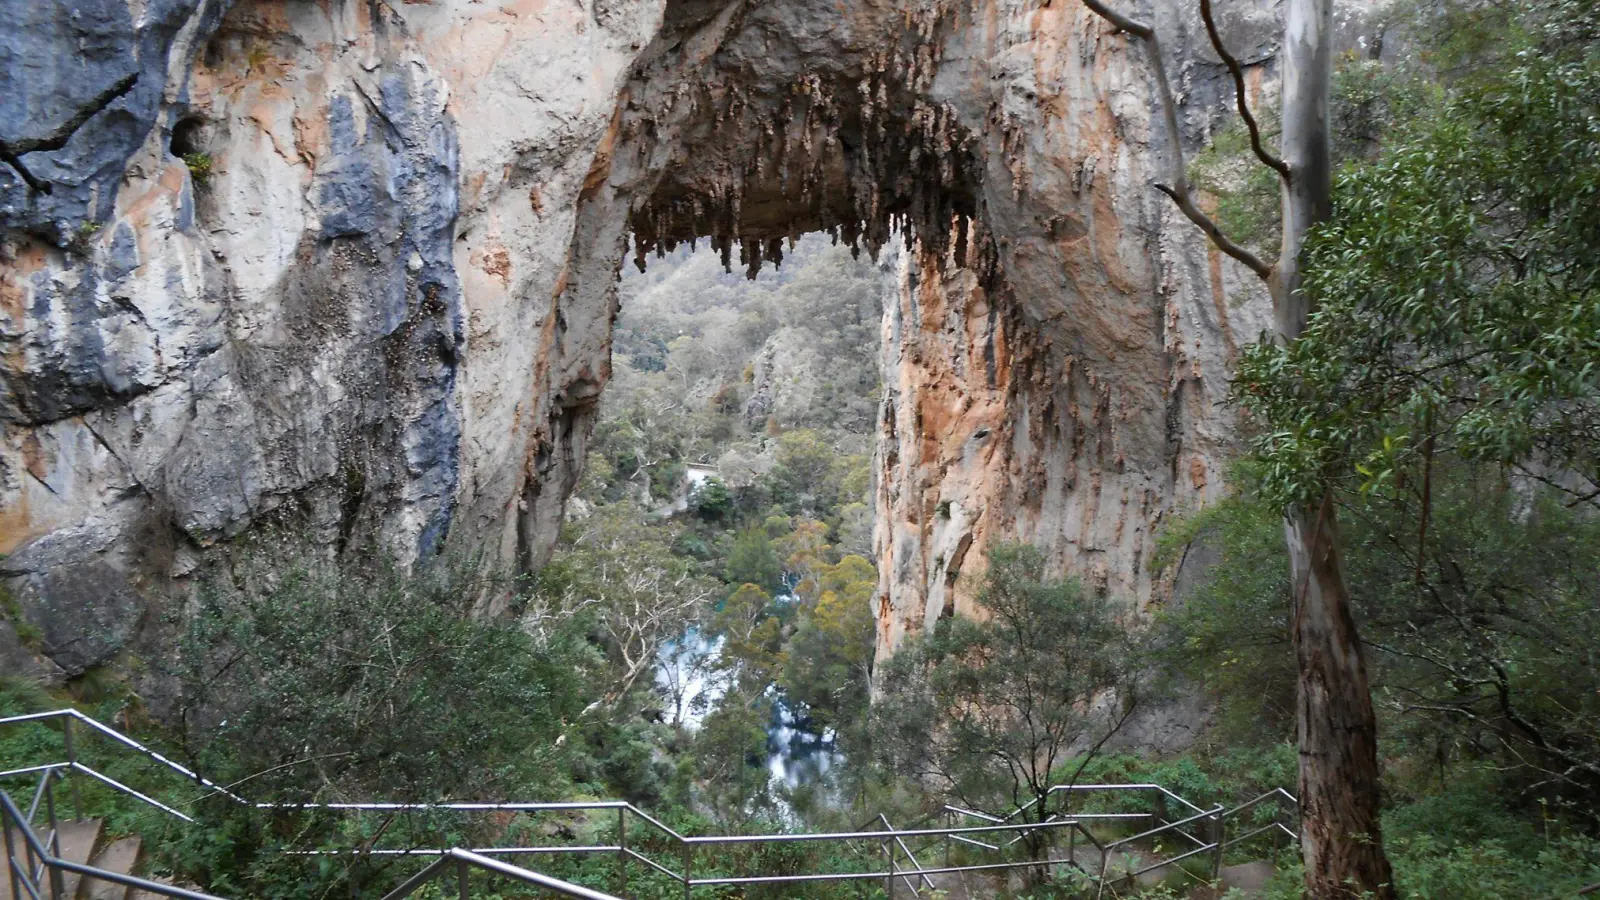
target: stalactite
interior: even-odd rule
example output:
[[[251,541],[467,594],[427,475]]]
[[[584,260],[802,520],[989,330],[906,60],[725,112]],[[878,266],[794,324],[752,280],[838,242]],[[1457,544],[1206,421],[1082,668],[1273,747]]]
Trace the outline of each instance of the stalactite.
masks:
[[[740,244],[740,263],[752,278],[766,262],[780,263],[784,244],[806,230],[826,230],[832,239],[873,255],[895,237],[947,249],[943,256],[960,264],[982,265],[989,247],[975,221],[982,213],[972,187],[982,182],[977,135],[962,126],[950,106],[925,99],[944,53],[940,35],[959,4],[934,0],[910,0],[904,6],[903,35],[867,53],[859,68],[848,78],[825,67],[803,73],[771,95],[752,92],[734,70],[719,70],[667,92],[666,114],[678,124],[660,124],[646,112],[627,131],[637,143],[657,146],[656,129],[692,130],[705,138],[680,145],[714,148],[711,159],[651,157],[643,146],[636,150],[636,165],[668,172],[666,196],[644,202],[633,214],[636,262],[644,258],[642,248],[664,254],[683,239],[708,236],[731,272],[733,241]],[[1015,135],[1004,135],[1002,154],[1017,175]],[[774,209],[793,209],[793,221],[773,221]],[[747,211],[746,196],[760,200]]]

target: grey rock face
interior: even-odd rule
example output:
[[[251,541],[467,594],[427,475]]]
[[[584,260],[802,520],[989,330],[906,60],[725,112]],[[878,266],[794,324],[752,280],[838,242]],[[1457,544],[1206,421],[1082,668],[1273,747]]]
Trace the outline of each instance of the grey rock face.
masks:
[[[85,0],[68,4],[8,0],[0,5],[0,83],[12,88],[0,95],[0,141],[12,149],[45,140],[50,146],[15,157],[49,192],[30,187],[14,165],[0,165],[0,227],[27,229],[63,247],[71,243],[87,228],[104,222],[111,214],[128,162],[170,107],[168,91],[181,92],[192,50],[215,26],[228,5],[220,0],[156,0],[132,5],[124,0]],[[81,126],[67,131],[67,125],[87,115]]]
[[[32,678],[42,683],[52,685],[58,684],[65,679],[67,673],[47,658],[42,658],[34,653],[23,641],[14,623],[8,619],[0,619],[0,670],[8,674]]]
[[[615,251],[578,263],[580,229],[620,234],[626,215],[579,216],[579,197],[597,167],[626,72],[661,23],[658,2],[546,11],[463,0],[417,6],[358,2],[158,0],[48,4],[0,0],[0,138],[11,161],[0,166],[0,552],[13,554],[3,574],[38,614],[99,623],[120,643],[135,593],[177,594],[211,549],[270,517],[323,544],[376,543],[404,562],[438,552],[449,538],[536,566],[553,543],[562,505],[576,480],[593,405],[607,374]],[[80,569],[27,562],[64,534],[92,537],[93,548],[75,543]],[[63,631],[50,644],[77,672],[89,657]],[[83,605],[92,591],[109,593],[105,608]]]
[[[40,651],[68,676],[76,676],[110,661],[135,635],[146,610],[146,601],[102,552],[108,548],[102,537],[91,532],[63,531],[40,539],[0,562],[0,575],[11,576],[20,616],[42,635]]]

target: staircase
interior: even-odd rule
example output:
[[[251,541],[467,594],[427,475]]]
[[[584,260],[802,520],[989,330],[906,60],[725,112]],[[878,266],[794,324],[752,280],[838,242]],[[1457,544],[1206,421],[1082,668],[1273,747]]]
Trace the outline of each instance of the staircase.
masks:
[[[684,835],[626,801],[542,802],[475,801],[428,803],[351,802],[289,805],[251,802],[114,729],[72,708],[0,718],[0,724],[59,727],[67,759],[0,771],[0,778],[14,794],[0,791],[0,819],[8,828],[7,856],[15,871],[0,874],[0,900],[220,900],[201,891],[139,877],[140,847],[137,839],[107,840],[102,822],[58,819],[57,783],[70,786],[85,778],[194,827],[192,816],[83,764],[76,754],[75,733],[142,760],[196,792],[257,809],[299,812],[316,809],[351,815],[418,810],[517,816],[582,813],[615,816],[614,842],[514,850],[502,847],[366,847],[360,852],[431,860],[384,897],[400,900],[436,879],[469,897],[472,872],[580,900],[620,900],[616,897],[506,862],[506,853],[559,853],[612,858],[625,895],[629,869],[649,869],[681,884],[685,900],[694,900],[696,889],[802,884],[821,881],[879,882],[893,897],[943,894],[947,900],[992,896],[987,889],[1006,883],[1020,869],[1069,866],[1083,873],[1099,898],[1131,880],[1155,881],[1180,872],[1194,883],[1193,900],[1210,900],[1214,881],[1248,890],[1262,876],[1250,867],[1223,867],[1224,851],[1264,837],[1279,841],[1298,837],[1282,819],[1293,816],[1298,801],[1279,788],[1230,809],[1219,804],[1203,809],[1156,783],[1064,784],[1003,816],[947,805],[910,827],[895,827],[882,813],[857,831],[797,834]],[[775,845],[795,841],[830,842],[860,856],[861,865],[802,872],[705,872],[704,860],[733,846]],[[1039,859],[1008,849],[1031,837],[1049,847]],[[332,849],[296,851],[307,856],[352,852]],[[11,785],[36,781],[30,798]],[[1117,796],[1141,802],[1117,812]],[[941,859],[943,865],[925,865],[921,860]]]
[[[60,859],[122,875],[135,875],[142,860],[140,839],[136,837],[112,838],[107,835],[102,820],[61,821],[57,836]],[[129,887],[71,872],[61,872],[62,900],[155,900],[155,895],[146,894]],[[0,874],[0,900],[31,900],[25,887],[20,898],[13,896],[11,879]],[[23,838],[14,828],[10,835],[12,847],[20,847]]]

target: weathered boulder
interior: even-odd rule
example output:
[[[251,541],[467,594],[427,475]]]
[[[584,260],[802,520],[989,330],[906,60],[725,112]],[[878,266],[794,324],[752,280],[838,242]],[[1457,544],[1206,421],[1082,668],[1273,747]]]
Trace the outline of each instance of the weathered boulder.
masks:
[[[37,651],[68,676],[76,676],[109,662],[134,638],[148,607],[144,597],[129,583],[128,577],[107,559],[108,541],[94,532],[63,530],[40,538],[0,561],[0,576],[6,576],[19,618],[39,635]],[[43,663],[34,663],[35,671],[50,668]]]

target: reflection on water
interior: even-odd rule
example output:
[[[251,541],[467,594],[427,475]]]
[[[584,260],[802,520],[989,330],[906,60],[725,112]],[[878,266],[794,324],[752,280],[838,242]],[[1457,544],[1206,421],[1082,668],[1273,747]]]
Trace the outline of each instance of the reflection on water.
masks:
[[[721,655],[723,640],[722,636],[708,637],[694,627],[690,627],[681,638],[666,643],[659,652],[655,680],[656,686],[668,703],[668,721],[673,724],[680,724],[689,730],[697,730],[708,712],[727,692],[728,686],[726,679],[716,668]]]
[[[691,627],[681,638],[664,645],[660,653],[655,678],[656,686],[666,701],[668,721],[692,731],[699,728],[706,715],[728,691],[727,676],[717,669],[723,643],[723,637],[706,635]],[[767,727],[767,767],[773,786],[791,789],[819,782],[841,759],[832,730],[815,730],[808,719],[798,715],[788,706],[776,685],[768,685],[766,692],[772,703],[772,717]]]
[[[767,735],[768,756],[767,766],[775,785],[793,789],[802,785],[820,782],[841,756],[836,749],[835,736],[831,729],[818,732],[811,728],[809,722],[798,719],[781,696],[775,696],[772,721],[768,724]],[[776,690],[769,687],[769,692],[776,695]]]

